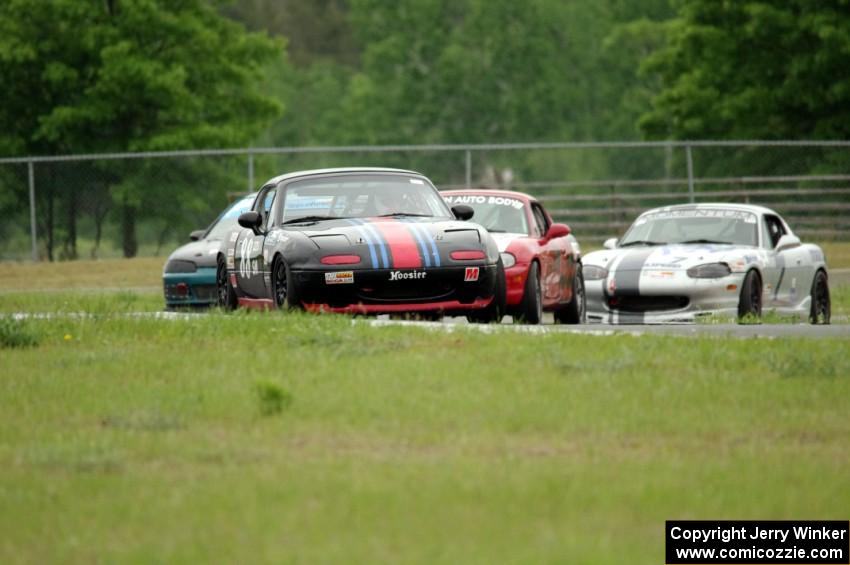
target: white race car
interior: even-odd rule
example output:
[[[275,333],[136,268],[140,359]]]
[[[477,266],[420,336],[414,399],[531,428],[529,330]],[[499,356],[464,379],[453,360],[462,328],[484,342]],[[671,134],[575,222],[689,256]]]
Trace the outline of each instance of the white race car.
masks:
[[[729,204],[689,204],[652,209],[640,215],[620,240],[610,239],[603,244],[607,249],[586,254],[583,261],[587,303],[587,322],[592,323],[641,323],[694,322],[698,317],[712,315],[759,319],[764,309],[780,314],[808,318],[811,323],[829,323],[831,311],[827,269],[823,252],[817,245],[802,243],[782,218],[772,210],[760,206]]]

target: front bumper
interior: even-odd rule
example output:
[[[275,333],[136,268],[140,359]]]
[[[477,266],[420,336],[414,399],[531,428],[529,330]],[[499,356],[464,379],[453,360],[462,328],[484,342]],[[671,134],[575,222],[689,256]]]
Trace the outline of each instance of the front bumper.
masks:
[[[163,273],[163,289],[166,306],[170,307],[189,306],[207,306],[215,303],[217,299],[216,288],[216,267],[199,267],[195,273]]]
[[[496,265],[480,265],[476,266],[456,266],[428,269],[330,270],[294,270],[292,274],[300,301],[309,310],[370,314],[413,312],[451,312],[460,314],[486,308],[494,298],[496,286]],[[474,281],[470,269],[477,269]]]
[[[511,267],[505,269],[506,281],[506,305],[509,307],[515,307],[521,304],[524,294],[530,263],[517,263]]]
[[[588,323],[631,324],[660,323],[694,323],[700,318],[716,315],[725,316],[736,316],[744,273],[734,273],[718,279],[692,279],[683,271],[672,272],[646,272],[641,274],[638,292],[627,295],[610,294],[606,291],[608,279],[585,281]]]

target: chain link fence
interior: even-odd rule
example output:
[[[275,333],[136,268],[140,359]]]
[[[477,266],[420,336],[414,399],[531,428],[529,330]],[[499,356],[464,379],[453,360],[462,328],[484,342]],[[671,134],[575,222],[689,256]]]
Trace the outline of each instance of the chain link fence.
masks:
[[[691,142],[557,143],[486,145],[446,145],[298,148],[270,148],[0,159],[0,260],[63,260],[165,254],[187,240],[189,231],[205,227],[235,196],[255,189],[267,179],[287,171],[338,166],[382,166],[418,170],[431,178],[439,188],[485,187],[519,190],[539,196],[556,219],[570,224],[579,240],[593,243],[622,233],[636,215],[649,207],[693,201],[747,202],[772,207],[782,214],[802,237],[817,241],[850,239],[850,142]]]

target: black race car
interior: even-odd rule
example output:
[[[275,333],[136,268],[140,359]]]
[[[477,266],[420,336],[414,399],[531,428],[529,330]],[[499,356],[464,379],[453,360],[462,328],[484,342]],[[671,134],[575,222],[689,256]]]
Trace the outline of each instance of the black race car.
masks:
[[[472,208],[462,205],[449,209],[431,182],[419,173],[395,169],[351,168],[295,172],[270,179],[260,190],[251,210],[239,216],[240,227],[226,235],[217,258],[217,292],[220,307],[290,308],[360,314],[415,313],[426,315],[465,315],[478,322],[500,321],[504,310],[505,285],[504,271],[496,243],[482,226],[466,221],[473,216]]]

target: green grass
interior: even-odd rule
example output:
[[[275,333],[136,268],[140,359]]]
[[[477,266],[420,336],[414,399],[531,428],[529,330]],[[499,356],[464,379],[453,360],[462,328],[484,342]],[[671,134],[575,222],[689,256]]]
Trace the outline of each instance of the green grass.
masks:
[[[850,362],[846,340],[693,339],[660,337],[446,333],[401,327],[371,328],[337,316],[281,315],[203,315],[181,321],[104,316],[26,321],[22,327],[38,341],[30,347],[0,348],[0,562],[252,562],[537,563],[541,562],[662,563],[665,519],[846,519],[850,501]]]
[[[131,259],[109,259],[56,262],[51,263],[44,261],[38,263],[9,261],[0,263],[4,273],[0,281],[0,291],[64,290],[84,288],[89,289],[151,287],[162,287],[162,270],[166,259],[162,257],[138,257]]]

